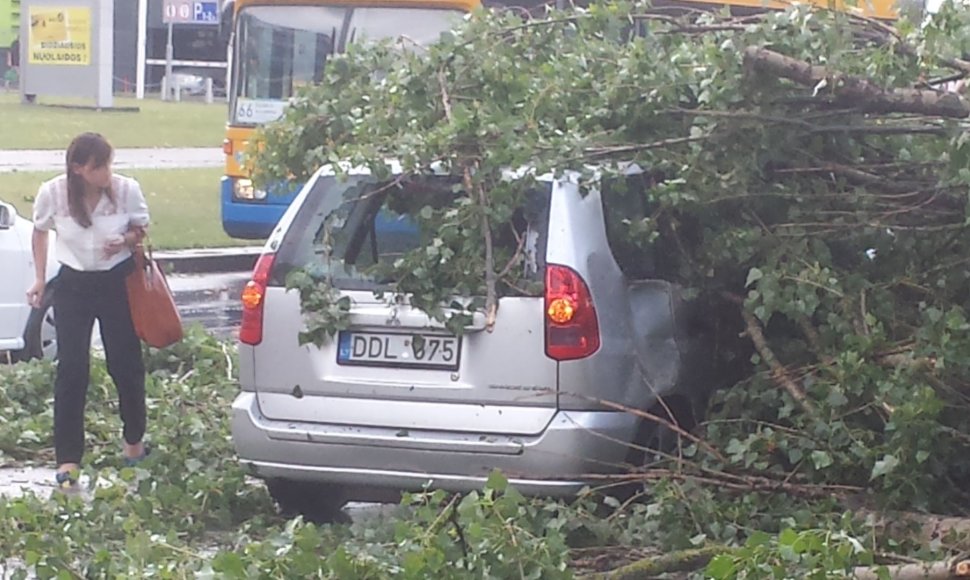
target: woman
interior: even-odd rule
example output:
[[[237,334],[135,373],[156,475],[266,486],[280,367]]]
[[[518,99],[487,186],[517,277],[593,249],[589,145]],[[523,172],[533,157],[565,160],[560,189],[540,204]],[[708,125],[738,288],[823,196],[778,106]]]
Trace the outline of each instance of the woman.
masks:
[[[90,342],[94,321],[98,319],[109,372],[118,391],[124,438],[123,454],[127,464],[132,465],[145,457],[147,452],[142,440],[146,425],[145,394],[145,372],[140,343],[135,333],[128,304],[125,279],[133,267],[132,250],[142,239],[149,216],[143,193],[135,180],[111,173],[113,149],[104,137],[95,133],[84,133],[74,139],[67,150],[66,173],[41,185],[34,204],[32,247],[35,264],[36,280],[27,295],[30,305],[38,309],[43,301],[50,229],[56,231],[56,256],[61,265],[53,298],[58,350],[54,405],[54,438],[57,467],[56,480],[59,487],[69,489],[75,486],[84,448],[84,409],[90,377]]]

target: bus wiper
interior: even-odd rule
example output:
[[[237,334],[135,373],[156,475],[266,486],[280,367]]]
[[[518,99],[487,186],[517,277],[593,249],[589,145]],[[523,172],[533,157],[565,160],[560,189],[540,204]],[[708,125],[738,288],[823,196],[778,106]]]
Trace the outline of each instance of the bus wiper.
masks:
[[[348,8],[344,17],[341,29],[341,33],[338,44],[336,46],[336,53],[342,53],[346,51],[347,41],[347,37],[354,11],[354,8]]]

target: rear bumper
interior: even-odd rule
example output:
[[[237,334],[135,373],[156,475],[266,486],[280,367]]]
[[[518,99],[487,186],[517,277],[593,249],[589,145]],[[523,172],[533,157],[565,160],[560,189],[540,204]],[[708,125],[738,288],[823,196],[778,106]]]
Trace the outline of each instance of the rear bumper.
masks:
[[[16,337],[18,338],[0,339],[0,352],[7,351],[18,351],[24,349],[24,341],[22,337]]]
[[[559,411],[543,433],[529,437],[433,431],[402,433],[398,430],[275,421],[262,416],[254,393],[241,393],[232,406],[232,432],[235,448],[242,464],[258,477],[304,480],[341,485],[348,492],[349,500],[371,497],[373,489],[422,490],[426,485],[451,491],[465,492],[481,488],[493,470],[499,469],[519,491],[532,496],[572,496],[585,486],[603,482],[586,476],[624,472],[628,447],[620,442],[631,441],[636,432],[637,418],[627,413]]]
[[[28,318],[31,310],[25,300],[21,303],[16,303],[0,304],[0,351],[16,351],[24,348],[24,334]]]

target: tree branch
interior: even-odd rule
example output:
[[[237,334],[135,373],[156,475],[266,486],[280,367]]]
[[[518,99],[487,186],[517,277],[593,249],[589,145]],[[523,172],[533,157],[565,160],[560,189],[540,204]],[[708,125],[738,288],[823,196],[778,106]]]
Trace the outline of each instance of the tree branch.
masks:
[[[883,126],[863,125],[833,125],[831,126],[821,126],[812,128],[809,132],[816,134],[839,133],[859,135],[879,135],[883,136],[904,135],[914,135],[921,134],[925,135],[946,136],[946,130],[944,127],[928,125],[887,125]]]
[[[889,577],[893,580],[947,580],[961,578],[970,578],[970,560],[964,559],[954,559],[945,561],[883,566],[876,566],[856,567],[853,572],[853,578],[857,580],[878,580]]]
[[[689,572],[697,570],[707,565],[714,557],[732,550],[726,546],[712,546],[710,547],[681,550],[647,558],[641,559],[611,571],[584,577],[583,580],[632,580],[656,577],[660,575],[678,572]]]
[[[772,377],[777,384],[783,387],[796,402],[808,413],[813,415],[817,412],[815,406],[800,387],[792,380],[784,366],[780,363],[768,344],[757,318],[743,307],[743,301],[741,297],[730,294],[725,294],[726,299],[738,304],[746,325],[746,333],[754,345],[759,355],[771,369]]]
[[[667,420],[652,413],[620,404],[615,402],[605,400],[574,393],[560,393],[560,396],[569,396],[578,398],[590,402],[594,402],[605,407],[624,412],[669,428],[680,436],[696,444],[724,464],[728,464],[728,460],[716,449],[705,441],[687,431],[674,421]]]
[[[794,81],[807,87],[822,88],[828,87],[835,97],[866,112],[881,113],[912,113],[949,118],[965,118],[970,116],[970,105],[958,95],[918,89],[884,89],[867,80],[831,71],[825,67],[811,64],[765,48],[749,47],[744,51],[744,63],[749,69]]]
[[[472,176],[471,167],[466,163],[463,168],[463,184],[469,195],[477,193],[482,213],[482,224],[485,247],[486,316],[486,328],[488,332],[492,332],[496,321],[498,303],[496,286],[497,281],[494,263],[494,248],[488,211],[488,197],[481,184],[475,185]],[[443,70],[438,70],[438,76],[441,98],[446,118],[451,123],[453,119],[450,99]]]
[[[885,23],[875,19],[856,16],[853,18],[877,30],[891,39],[890,43],[900,50],[901,53],[919,59],[919,55],[915,47],[904,41],[893,27]],[[970,61],[957,58],[951,58],[940,56],[934,57],[942,64],[947,67],[961,72],[965,74],[970,74]]]
[[[633,153],[647,150],[691,143],[706,140],[706,136],[700,137],[686,137],[666,139],[648,143],[591,148],[585,150],[587,157],[592,158],[618,154]]]

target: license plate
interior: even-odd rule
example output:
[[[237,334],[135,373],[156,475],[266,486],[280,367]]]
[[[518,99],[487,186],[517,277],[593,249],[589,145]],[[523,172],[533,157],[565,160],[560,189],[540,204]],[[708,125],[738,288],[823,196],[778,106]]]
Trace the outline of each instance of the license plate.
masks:
[[[426,369],[456,370],[459,366],[460,350],[460,339],[452,336],[421,334],[348,332],[339,333],[337,359],[338,364],[351,365],[419,368]]]

